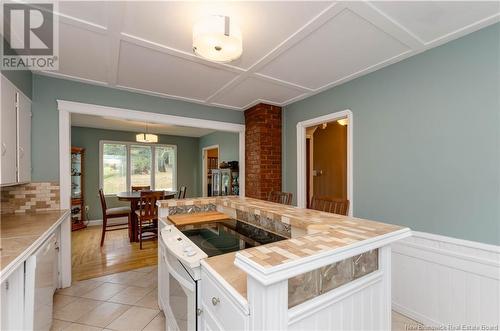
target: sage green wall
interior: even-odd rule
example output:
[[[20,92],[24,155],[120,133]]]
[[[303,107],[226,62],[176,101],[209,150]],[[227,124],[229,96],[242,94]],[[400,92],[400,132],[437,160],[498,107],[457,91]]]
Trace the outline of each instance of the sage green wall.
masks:
[[[213,107],[130,92],[99,86],[38,75],[34,75],[33,79],[32,128],[32,163],[33,171],[32,175],[33,181],[59,181],[58,125],[57,99],[116,107],[195,118],[228,122],[240,124],[244,123],[244,117],[243,112]]]
[[[220,162],[225,161],[239,161],[239,134],[234,132],[226,132],[218,131],[213,133],[200,137],[200,158],[202,148],[209,146],[215,145],[219,145],[219,156]]]
[[[304,120],[346,109],[352,109],[354,120],[353,154],[354,180],[354,212],[355,216],[408,226],[415,230],[493,244],[500,244],[500,45],[500,24],[496,24],[464,37],[301,101],[286,107],[284,115],[283,157],[284,190],[296,193],[296,123]]]
[[[85,158],[85,197],[86,203],[89,207],[89,220],[102,219],[100,203],[98,198],[99,180],[99,140],[128,141],[135,142],[135,133],[131,132],[98,129],[78,127],[72,127],[71,134],[72,146],[82,147],[86,149]],[[187,185],[187,197],[199,196],[198,190],[201,186],[198,156],[199,148],[199,138],[164,135],[159,135],[159,143],[177,145],[177,185]],[[116,198],[108,198],[107,202],[110,207],[119,205],[124,203],[118,202]]]

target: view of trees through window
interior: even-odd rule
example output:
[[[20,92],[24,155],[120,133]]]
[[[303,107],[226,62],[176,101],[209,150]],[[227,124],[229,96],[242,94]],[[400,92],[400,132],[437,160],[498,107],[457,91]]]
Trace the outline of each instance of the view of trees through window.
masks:
[[[113,193],[122,192],[127,190],[127,150],[126,145],[120,144],[104,144],[103,147],[102,165],[103,187],[103,191],[108,194]]]
[[[131,185],[150,185],[152,189],[161,190],[175,190],[176,154],[176,150],[175,146],[167,145],[146,145],[130,143],[121,143],[105,142],[102,147],[102,186],[105,194],[114,194],[120,192],[129,190]]]

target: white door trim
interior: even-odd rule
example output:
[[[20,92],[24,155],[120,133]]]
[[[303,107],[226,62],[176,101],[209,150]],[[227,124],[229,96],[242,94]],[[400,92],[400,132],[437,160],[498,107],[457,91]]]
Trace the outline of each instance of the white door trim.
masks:
[[[208,195],[207,188],[207,163],[205,158],[206,156],[206,152],[211,149],[217,149],[218,151],[218,159],[220,159],[220,148],[218,144],[217,145],[213,145],[204,147],[202,149],[202,196],[205,197]]]
[[[164,124],[186,126],[239,133],[239,171],[242,179],[245,175],[245,126],[240,124],[170,115],[120,108],[62,100],[57,100],[59,115],[59,153],[60,201],[61,209],[70,209],[71,191],[70,161],[71,139],[71,113],[112,117],[131,120],[154,122]],[[60,233],[67,249],[63,249],[62,272],[62,286],[66,287],[71,285],[71,230],[65,229],[64,233]],[[245,197],[245,180],[240,182],[240,195]]]
[[[349,215],[352,216],[354,203],[353,198],[353,129],[354,127],[352,111],[348,109],[333,113],[307,120],[297,123],[297,202],[297,206],[301,208],[306,208],[307,204],[306,189],[306,128],[312,126],[321,124],[326,122],[330,122],[338,119],[348,117],[347,148],[347,197],[350,201],[349,208]]]

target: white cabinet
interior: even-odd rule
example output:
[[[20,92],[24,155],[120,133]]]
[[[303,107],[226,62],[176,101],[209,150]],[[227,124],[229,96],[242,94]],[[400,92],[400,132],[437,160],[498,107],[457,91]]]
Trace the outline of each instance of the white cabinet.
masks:
[[[18,182],[23,183],[31,181],[31,106],[31,102],[25,95],[18,93],[17,123],[17,158]]]
[[[0,119],[1,125],[1,152],[0,175],[0,184],[15,184],[17,181],[16,171],[17,151],[16,109],[16,98],[17,92],[13,84],[3,76],[1,78],[1,115]]]
[[[2,74],[1,79],[1,115],[0,119],[1,125],[1,151],[0,174],[0,185],[10,185],[28,182],[31,180],[31,101],[23,94],[7,79]]]
[[[202,329],[206,331],[225,330],[249,330],[249,314],[248,307],[240,304],[209,271],[208,272],[202,264],[201,283]]]
[[[53,297],[55,291],[54,274],[58,272],[55,269],[57,266],[56,262],[58,257],[56,243],[56,234],[53,234],[41,247],[37,249],[35,253],[28,258],[25,263],[25,286],[24,321],[25,329],[34,330],[50,330],[52,321]]]
[[[24,262],[1,284],[1,313],[0,330],[25,330],[23,317],[24,309]]]

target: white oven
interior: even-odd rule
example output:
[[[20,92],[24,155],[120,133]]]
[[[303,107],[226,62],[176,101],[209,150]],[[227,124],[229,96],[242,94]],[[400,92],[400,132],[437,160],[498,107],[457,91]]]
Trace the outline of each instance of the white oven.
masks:
[[[200,228],[182,231],[161,219],[160,224],[159,257],[159,303],[165,314],[167,323],[167,330],[175,331],[180,330],[198,330],[198,308],[200,280],[201,274],[200,261],[208,257],[235,251],[258,245],[285,239],[284,237],[236,220],[230,220],[206,225]]]
[[[197,329],[198,317],[197,311],[198,288],[198,281],[200,278],[200,268],[199,261],[208,256],[197,247],[184,235],[178,229],[173,226],[167,225],[160,231],[159,250],[160,257],[159,266],[159,303],[165,314],[167,323],[167,330],[176,331],[191,331]]]

